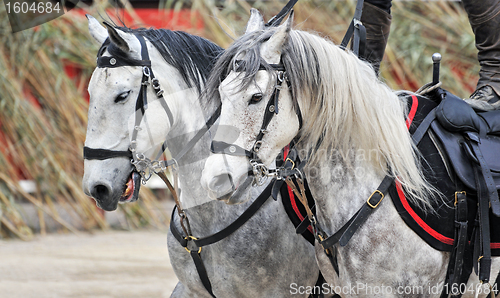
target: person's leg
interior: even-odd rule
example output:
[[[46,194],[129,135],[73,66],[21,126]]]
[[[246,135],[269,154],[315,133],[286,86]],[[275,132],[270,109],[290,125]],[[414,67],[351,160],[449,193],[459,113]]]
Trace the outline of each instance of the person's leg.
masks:
[[[380,64],[383,58],[387,42],[389,36],[392,17],[390,13],[391,4],[391,0],[366,0],[363,5],[363,12],[360,20],[366,29],[366,49],[364,57],[373,67],[378,75]]]
[[[470,24],[475,35],[476,47],[478,50],[478,60],[480,65],[479,80],[475,91],[467,101],[473,108],[480,110],[489,110],[500,109],[500,100],[499,96],[500,92],[500,0],[484,0],[480,1],[462,0],[463,5],[468,15]]]

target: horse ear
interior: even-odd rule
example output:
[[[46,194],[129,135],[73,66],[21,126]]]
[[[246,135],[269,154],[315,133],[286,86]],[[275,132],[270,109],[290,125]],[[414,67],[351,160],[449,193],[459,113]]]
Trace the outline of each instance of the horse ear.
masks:
[[[126,53],[127,53],[131,50],[129,44],[133,43],[135,38],[132,34],[128,34],[120,30],[118,30],[112,25],[107,22],[104,22],[104,24],[107,28],[108,33],[111,41],[113,43]]]
[[[265,29],[264,28],[264,21],[263,17],[257,9],[251,8],[251,15],[249,20],[247,24],[245,34],[257,31]]]
[[[286,22],[278,27],[277,31],[273,34],[269,40],[262,44],[261,53],[262,57],[267,63],[272,64],[277,64],[280,62],[282,49],[285,42],[291,29],[293,21],[293,10],[292,10]]]
[[[105,27],[100,24],[95,18],[88,14],[86,14],[86,16],[88,20],[88,25],[89,31],[91,35],[99,44],[100,45],[104,43],[104,42],[108,37],[108,33]]]

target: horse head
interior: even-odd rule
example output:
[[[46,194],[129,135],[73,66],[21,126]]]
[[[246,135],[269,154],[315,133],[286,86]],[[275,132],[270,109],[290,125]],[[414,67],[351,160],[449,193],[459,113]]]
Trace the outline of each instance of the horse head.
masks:
[[[85,193],[95,199],[99,207],[107,211],[115,210],[118,203],[137,201],[141,176],[130,161],[137,159],[137,152],[147,156],[152,155],[152,148],[164,139],[171,126],[175,112],[175,104],[170,104],[171,110],[164,109],[158,97],[158,91],[150,83],[152,68],[162,87],[171,88],[165,78],[171,69],[167,67],[156,67],[150,63],[161,59],[158,53],[148,40],[137,33],[105,23],[107,29],[91,16],[88,16],[90,34],[101,46],[98,55],[98,66],[93,72],[88,89],[90,95],[87,130],[84,153],[84,174],[82,185]],[[154,123],[154,130],[150,127],[149,123]]]
[[[246,188],[250,187],[255,177],[255,167],[269,167],[281,150],[285,146],[297,135],[301,121],[298,107],[293,101],[280,56],[292,26],[292,16],[282,25],[276,28],[263,29],[258,23],[258,12],[253,11],[247,28],[247,32],[241,37],[220,57],[209,78],[207,93],[211,98],[220,99],[222,106],[219,126],[211,147],[214,154],[207,159],[201,181],[202,185],[212,198],[222,200],[228,203],[240,203],[249,198],[238,194],[245,193]]]

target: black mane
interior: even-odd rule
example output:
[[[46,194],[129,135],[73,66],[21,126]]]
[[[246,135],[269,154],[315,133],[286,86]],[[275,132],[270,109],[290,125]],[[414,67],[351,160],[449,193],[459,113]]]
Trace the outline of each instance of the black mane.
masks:
[[[189,87],[196,87],[200,94],[202,90],[202,87],[207,79],[212,68],[217,58],[224,50],[224,49],[204,38],[180,31],[174,31],[163,29],[144,29],[146,28],[133,29],[125,27],[115,27],[116,29],[133,34],[138,34],[150,41],[159,52],[166,62],[178,70]],[[110,54],[126,61],[131,61],[136,60],[131,58],[118,47],[111,42],[108,38],[103,44],[98,52],[98,57],[102,55],[107,49]]]

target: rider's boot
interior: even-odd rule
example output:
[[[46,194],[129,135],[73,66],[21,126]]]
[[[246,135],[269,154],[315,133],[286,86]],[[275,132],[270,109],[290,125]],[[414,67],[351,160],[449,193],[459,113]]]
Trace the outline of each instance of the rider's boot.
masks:
[[[390,13],[390,0],[389,3],[389,8],[385,10],[374,5],[366,2],[363,3],[363,12],[360,20],[366,29],[366,49],[364,57],[373,67],[378,76],[379,72],[380,64],[383,58],[387,42],[389,36],[392,17]]]
[[[485,111],[500,109],[500,7],[500,0],[486,0],[480,1],[466,0],[462,0],[466,12],[467,12],[472,29],[475,35],[476,47],[478,50],[478,60],[480,65],[479,80],[475,91],[470,98],[465,100],[468,103],[475,109]]]

